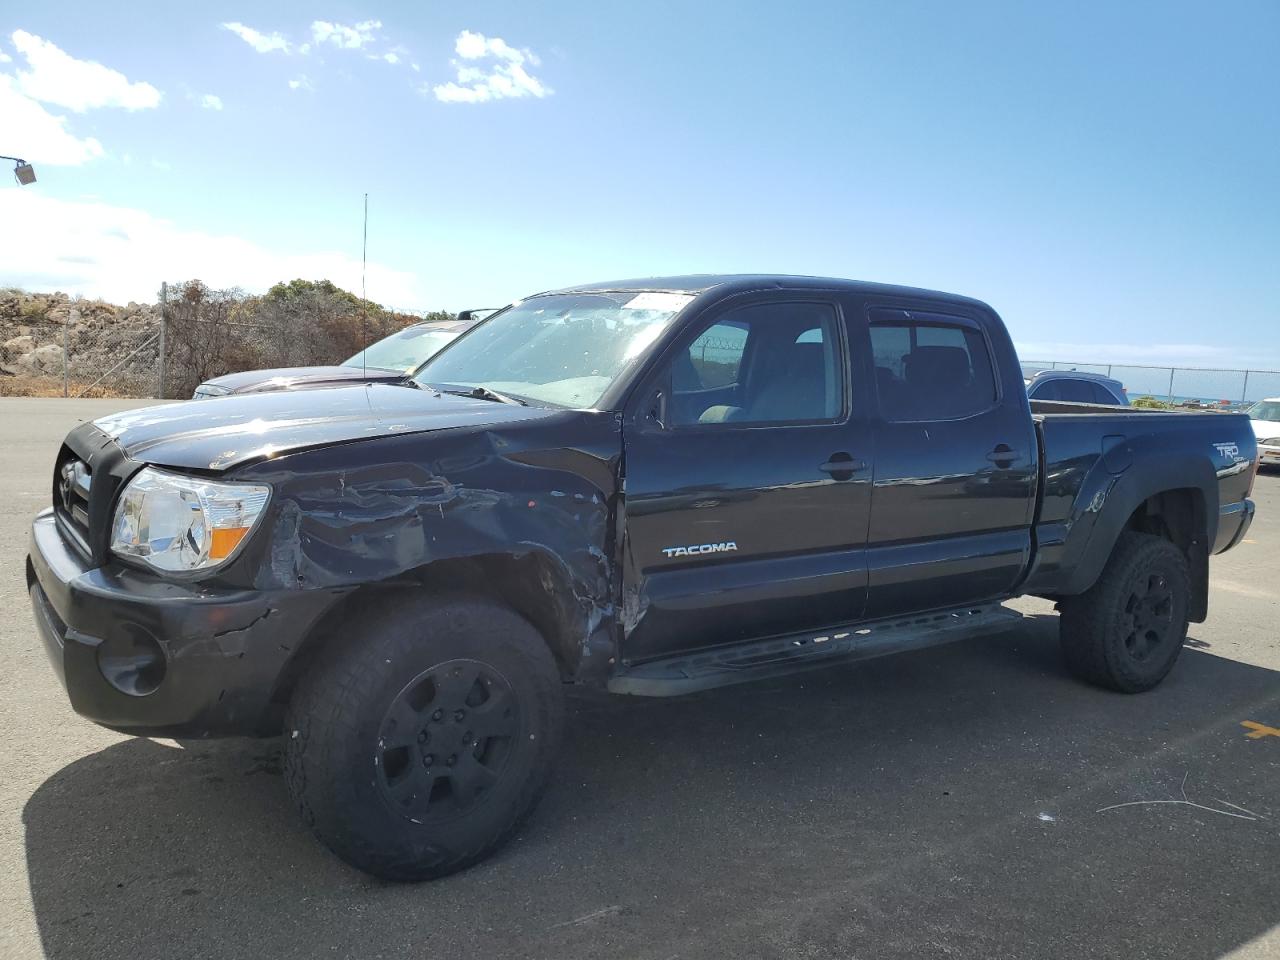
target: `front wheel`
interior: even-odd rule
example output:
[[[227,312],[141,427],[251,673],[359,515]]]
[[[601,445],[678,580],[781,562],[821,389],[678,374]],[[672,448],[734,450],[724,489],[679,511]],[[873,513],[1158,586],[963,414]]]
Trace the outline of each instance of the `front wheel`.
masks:
[[[1098,581],[1084,594],[1061,601],[1060,642],[1068,668],[1078,677],[1100,686],[1126,693],[1146,691],[1158,685],[1171,670],[1182,649],[1188,626],[1189,573],[1186,557],[1173,543],[1153,535],[1126,531],[1120,537]]]
[[[499,847],[532,809],[548,781],[560,735],[563,709],[559,671],[543,639],[529,623],[507,608],[476,600],[414,600],[385,609],[324,655],[301,680],[290,704],[286,725],[285,767],[290,790],[305,822],[325,845],[353,866],[386,880],[420,880],[443,876],[477,862]]]

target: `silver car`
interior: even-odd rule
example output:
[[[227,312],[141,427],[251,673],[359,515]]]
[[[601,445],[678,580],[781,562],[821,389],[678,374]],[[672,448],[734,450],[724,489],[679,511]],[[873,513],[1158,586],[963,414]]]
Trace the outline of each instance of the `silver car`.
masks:
[[[1037,400],[1128,406],[1130,402],[1123,384],[1119,381],[1101,374],[1083,371],[1050,369],[1039,371],[1025,380],[1028,395],[1030,399]]]

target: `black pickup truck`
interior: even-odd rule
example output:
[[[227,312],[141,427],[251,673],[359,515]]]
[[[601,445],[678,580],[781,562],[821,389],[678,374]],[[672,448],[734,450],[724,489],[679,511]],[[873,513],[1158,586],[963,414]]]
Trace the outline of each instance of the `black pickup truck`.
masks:
[[[530,296],[472,328],[405,383],[233,397],[134,410],[80,426],[67,437],[52,474],[53,505],[34,520],[27,574],[37,629],[76,712],[120,732],[181,737],[283,734],[288,784],[306,823],[335,853],[365,871],[395,880],[437,877],[479,860],[507,839],[548,782],[562,722],[562,684],[594,684],[622,694],[673,695],[949,641],[1005,627],[1018,616],[999,604],[1024,593],[1058,601],[1065,665],[1081,678],[1121,692],[1155,687],[1177,660],[1189,622],[1206,618],[1209,557],[1238,542],[1250,525],[1257,445],[1247,417],[1030,403],[1009,334],[983,302],[929,291],[819,278],[708,276],[597,284]]]

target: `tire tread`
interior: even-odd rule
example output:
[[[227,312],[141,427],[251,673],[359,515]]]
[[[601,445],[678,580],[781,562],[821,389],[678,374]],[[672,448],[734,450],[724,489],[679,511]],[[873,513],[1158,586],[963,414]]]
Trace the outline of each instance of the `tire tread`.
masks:
[[[1174,544],[1164,538],[1150,534],[1126,531],[1119,538],[1097,582],[1082,595],[1066,598],[1061,603],[1060,644],[1067,667],[1077,677],[1093,684],[1119,692],[1134,693],[1151,689],[1162,681],[1177,660],[1176,652],[1155,675],[1140,676],[1111,654],[1114,645],[1113,624],[1117,604],[1124,601],[1129,581],[1139,569],[1147,569],[1159,563],[1169,563],[1180,582],[1174,589],[1183,595],[1183,637],[1186,629],[1186,598],[1189,594],[1189,576],[1186,558]]]
[[[341,858],[372,875],[391,880],[422,880],[445,876],[482,860],[507,841],[531,812],[547,784],[563,721],[561,679],[554,658],[536,630],[511,610],[480,599],[428,600],[423,597],[380,612],[346,641],[329,645],[298,683],[286,714],[284,768],[288,788],[306,827]],[[534,749],[538,756],[514,803],[510,804],[497,828],[456,848],[449,858],[423,863],[420,844],[407,842],[402,845],[369,842],[364,831],[346,828],[370,812],[350,800],[340,781],[352,775],[341,760],[336,746],[358,740],[360,724],[368,722],[359,705],[377,702],[378,671],[368,669],[372,656],[394,659],[431,632],[478,638],[477,645],[517,636],[521,642],[505,641],[506,653],[518,657],[521,669],[532,679],[548,721],[549,734]]]

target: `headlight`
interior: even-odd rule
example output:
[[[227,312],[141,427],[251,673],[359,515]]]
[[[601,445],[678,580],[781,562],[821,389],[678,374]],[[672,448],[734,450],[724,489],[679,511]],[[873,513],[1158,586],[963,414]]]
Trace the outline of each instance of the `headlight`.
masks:
[[[1273,446],[1280,445],[1280,436],[1262,439],[1257,442],[1262,445]]]
[[[159,571],[192,571],[214,568],[230,557],[251,532],[265,509],[271,489],[264,485],[211,481],[171,474],[147,466],[132,478],[119,498],[112,527],[111,550],[119,556],[140,559]]]

